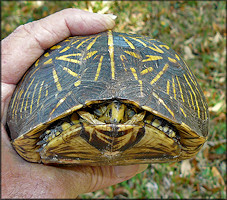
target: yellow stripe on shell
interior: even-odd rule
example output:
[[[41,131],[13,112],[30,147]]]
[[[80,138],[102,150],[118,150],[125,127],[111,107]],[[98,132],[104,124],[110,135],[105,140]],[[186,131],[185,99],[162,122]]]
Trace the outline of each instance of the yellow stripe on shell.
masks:
[[[192,105],[195,111],[195,106],[193,98],[191,92],[189,91],[190,96],[192,104]]]
[[[168,111],[172,116],[173,118],[174,116],[174,114],[171,109],[167,106],[163,100],[163,99],[160,98],[157,94],[153,92],[154,93],[152,93],[155,98],[158,99],[158,100]]]
[[[78,74],[70,69],[66,67],[63,67],[64,72],[65,71],[71,75],[75,77],[81,78],[80,77],[79,75],[78,77]]]
[[[166,45],[159,45],[161,47],[165,47],[168,51],[169,47]]]
[[[140,90],[141,96],[145,96],[143,94],[143,89],[142,82],[143,84],[142,80],[138,80],[138,81],[140,85]]]
[[[200,118],[200,110],[197,99],[196,95],[192,87],[187,78],[185,74],[183,74],[185,79],[191,90],[195,98],[196,105],[198,113],[198,117]]]
[[[81,84],[81,81],[79,80],[75,82],[74,85],[75,86],[77,87],[78,86]]]
[[[149,58],[145,59],[143,59],[142,62],[153,61],[159,60],[164,58],[160,56],[148,55],[147,55],[145,56]]]
[[[44,57],[49,57],[50,55],[48,52],[44,54]]]
[[[16,101],[16,103],[14,107],[13,112],[14,113],[13,118],[14,120],[14,114],[16,117],[19,105],[19,101]],[[21,90],[18,96],[18,99],[21,99],[21,97],[24,91],[24,89],[21,89]]]
[[[92,59],[94,60],[100,55],[94,55],[96,56]]]
[[[34,77],[28,86],[24,94],[24,97],[22,101],[20,112],[22,112],[24,101],[28,92],[29,89],[33,83],[33,82],[35,78]],[[26,109],[25,108],[25,110],[26,110]]]
[[[197,84],[188,73],[187,74],[191,81],[196,87],[197,85]]]
[[[35,87],[34,88],[32,97],[30,107],[30,114],[32,114],[32,109],[34,98],[34,94],[35,96],[36,89],[39,83],[40,82],[36,83]]]
[[[168,60],[173,63],[177,63],[177,61],[175,59],[168,57]]]
[[[95,78],[94,80],[97,81],[100,73],[103,59],[103,56],[101,56],[99,62],[96,73]]]
[[[141,71],[140,74],[143,75],[153,71],[153,68],[152,67],[148,67],[148,68]]]
[[[35,67],[37,67],[39,62],[39,58],[35,63]]]
[[[61,45],[54,45],[56,46],[52,46],[50,49],[52,50],[61,48]]]
[[[115,79],[115,69],[114,54],[114,48],[113,39],[113,35],[111,30],[109,30],[108,33],[108,43],[109,51],[110,59],[111,69],[111,73],[112,79]]]
[[[18,94],[19,94],[18,91],[17,91],[13,99],[12,106],[11,104],[11,109],[15,108],[14,107],[14,104]]]
[[[91,51],[93,52],[88,52],[86,56],[86,57],[83,58],[83,60],[84,60],[88,59],[98,52],[99,51]]]
[[[140,40],[140,39],[133,37],[130,36],[128,37],[142,44],[143,46],[147,47],[147,44]]]
[[[80,41],[81,40],[77,40],[73,42],[70,44],[73,45]]]
[[[53,61],[51,57],[50,59],[43,63],[44,65],[51,64]]]
[[[176,91],[175,86],[174,77],[172,75],[172,84],[174,96],[175,100],[176,98]]]
[[[96,41],[101,35],[97,35],[99,36],[96,36],[94,40],[87,46],[87,50],[90,50],[92,46],[93,46]]]
[[[66,51],[70,49],[70,46],[68,46],[66,47],[59,52],[60,53],[66,52]]]
[[[183,108],[180,107],[180,109],[186,119],[187,116],[184,111]]]
[[[189,107],[191,108],[191,104],[190,103],[189,98],[187,98]]]
[[[202,96],[199,91],[197,87],[196,88],[201,98],[201,101],[203,105],[204,111],[205,114],[204,119],[207,119],[208,116],[207,115],[206,107],[205,106]]]
[[[166,90],[168,95],[169,95],[170,83],[169,79],[168,81],[167,79],[167,83]]]
[[[39,69],[39,68],[38,66],[30,76],[30,79]],[[26,73],[24,76],[25,78]],[[24,77],[22,80],[23,82]]]
[[[197,83],[191,78],[192,77],[188,75],[190,74],[187,74],[191,81],[194,85],[198,93],[201,98],[201,101],[203,105],[205,115],[204,118],[207,119],[207,114],[205,104],[204,104],[202,96],[197,86]]]
[[[154,44],[152,45],[155,47],[148,46],[146,46],[156,52],[160,53],[164,53],[164,51],[159,48]]]
[[[135,49],[134,45],[127,39],[123,36],[121,35],[120,35],[130,47],[131,49]]]
[[[89,37],[88,39],[84,40],[79,44],[78,45],[76,48],[77,49],[84,44],[84,43],[93,38],[94,37]]]
[[[139,59],[140,57],[140,55],[134,52],[128,51],[124,51],[126,54],[127,52],[127,54]]]
[[[180,59],[178,55],[176,53],[175,56],[180,62]]]
[[[73,59],[71,58],[67,58],[71,56],[77,57],[75,56],[81,56],[81,53],[77,53],[75,54],[69,54],[60,56],[55,58],[57,60],[61,60],[74,63],[80,63],[80,60]]]
[[[28,93],[27,98],[25,105],[25,109],[24,109],[26,112],[27,108],[28,102],[30,94],[31,93]]]
[[[64,40],[62,41],[65,42],[69,42],[72,37],[70,37]]]
[[[121,60],[125,71],[127,71],[127,69],[125,65],[124,60],[128,60],[127,59],[125,55],[120,55],[120,58]]]
[[[130,69],[135,79],[138,80],[138,78],[135,68],[133,68],[131,67]]]
[[[62,91],[62,88],[58,78],[58,76],[56,71],[53,67],[53,72],[52,70],[54,81],[55,83],[58,91]]]
[[[39,106],[39,102],[41,97],[42,88],[43,88],[44,81],[41,82],[43,83],[41,83],[39,92],[37,102],[37,108]]]
[[[183,61],[185,65],[188,70],[187,70],[190,74],[190,76],[188,75],[190,77],[193,77],[193,75],[190,69],[184,60],[182,58],[182,62]]]
[[[178,84],[180,91],[181,97],[183,102],[185,102],[183,95],[183,94],[182,90],[181,85],[177,76],[175,76],[178,83]]]
[[[72,92],[71,90],[70,92],[68,92],[65,96],[64,98],[63,96],[63,98],[59,100],[54,109],[53,108],[49,115],[51,116],[56,109],[61,105]]]
[[[159,78],[160,80],[160,78],[168,68],[170,66],[166,63],[163,68],[154,78],[150,83],[151,85],[155,83],[155,81],[156,83]]]

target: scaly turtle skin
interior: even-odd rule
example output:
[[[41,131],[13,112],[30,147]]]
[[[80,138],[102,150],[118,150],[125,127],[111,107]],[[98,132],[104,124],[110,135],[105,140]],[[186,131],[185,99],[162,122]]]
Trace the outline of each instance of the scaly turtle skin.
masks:
[[[94,35],[70,37],[47,50],[32,66],[26,73],[19,83],[12,97],[8,111],[7,123],[13,147],[26,160],[32,162],[40,162],[48,164],[76,164],[99,165],[124,165],[142,163],[157,163],[183,160],[192,157],[200,150],[207,138],[209,117],[207,104],[199,85],[190,69],[177,53],[165,44],[149,37],[109,31]]]

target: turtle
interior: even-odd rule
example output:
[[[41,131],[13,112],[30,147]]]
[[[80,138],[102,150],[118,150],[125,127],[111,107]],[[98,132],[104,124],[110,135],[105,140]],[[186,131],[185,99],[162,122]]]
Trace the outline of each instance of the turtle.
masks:
[[[156,39],[146,36],[116,32],[110,30],[96,34],[69,37],[48,49],[26,72],[17,85],[10,102],[7,115],[7,130],[13,146],[17,153],[28,162],[41,163],[49,165],[89,165],[93,166],[110,165],[125,165],[143,163],[158,163],[177,162],[195,156],[206,142],[208,136],[209,116],[207,103],[203,93],[192,71],[181,57],[167,45]]]

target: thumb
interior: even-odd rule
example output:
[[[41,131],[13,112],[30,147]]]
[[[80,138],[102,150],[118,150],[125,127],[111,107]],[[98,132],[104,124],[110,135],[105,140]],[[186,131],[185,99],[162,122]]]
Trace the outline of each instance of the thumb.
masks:
[[[78,166],[72,170],[77,174],[73,179],[72,175],[73,173],[68,174],[68,175],[72,177],[70,178],[66,176],[64,177],[68,182],[69,180],[68,185],[71,185],[70,190],[72,191],[67,191],[67,194],[72,194],[73,196],[85,193],[91,192],[108,187],[109,186],[125,181],[131,178],[137,174],[140,173],[146,169],[148,165],[146,164],[136,164],[138,165],[118,166],[100,166],[96,167],[82,166]],[[78,176],[79,177],[80,180],[78,180]],[[80,176],[77,175],[80,173]]]
[[[130,178],[132,177],[139,173],[140,173],[146,169],[147,169],[148,165],[146,164],[137,164],[137,165],[121,166],[115,166],[113,167],[115,174],[116,177],[121,178],[125,180],[125,179],[129,179],[130,176]]]
[[[89,190],[88,188],[88,192],[96,191],[97,190],[125,181],[131,178],[137,174],[140,173],[146,169],[148,165],[146,164],[136,164],[138,165],[119,166],[111,166],[101,167],[97,169],[96,173],[93,174],[92,177],[93,176],[91,184]]]

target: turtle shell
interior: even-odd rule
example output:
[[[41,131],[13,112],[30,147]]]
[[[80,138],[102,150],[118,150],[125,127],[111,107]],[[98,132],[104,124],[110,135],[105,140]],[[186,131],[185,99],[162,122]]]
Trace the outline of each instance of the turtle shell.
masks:
[[[209,117],[207,104],[203,93],[192,72],[180,56],[167,45],[157,40],[144,36],[113,32],[109,30],[95,35],[70,37],[50,48],[32,65],[20,81],[12,97],[8,110],[7,124],[12,143],[16,151],[26,160],[32,162],[101,165],[119,165],[144,163],[178,161],[192,157],[200,150],[207,138]],[[91,122],[83,113],[108,105],[116,101],[129,107],[127,113],[132,108],[138,112],[134,118],[136,122],[112,123],[102,123],[95,121],[98,117]],[[54,134],[44,146],[40,140],[51,131],[56,131],[65,122],[67,117],[71,119],[74,113],[80,113],[78,116],[83,118],[58,135]],[[163,130],[167,124],[174,132],[176,137],[172,138]],[[159,127],[154,125],[148,119],[150,114],[158,121]],[[143,112],[147,113],[141,117]]]

